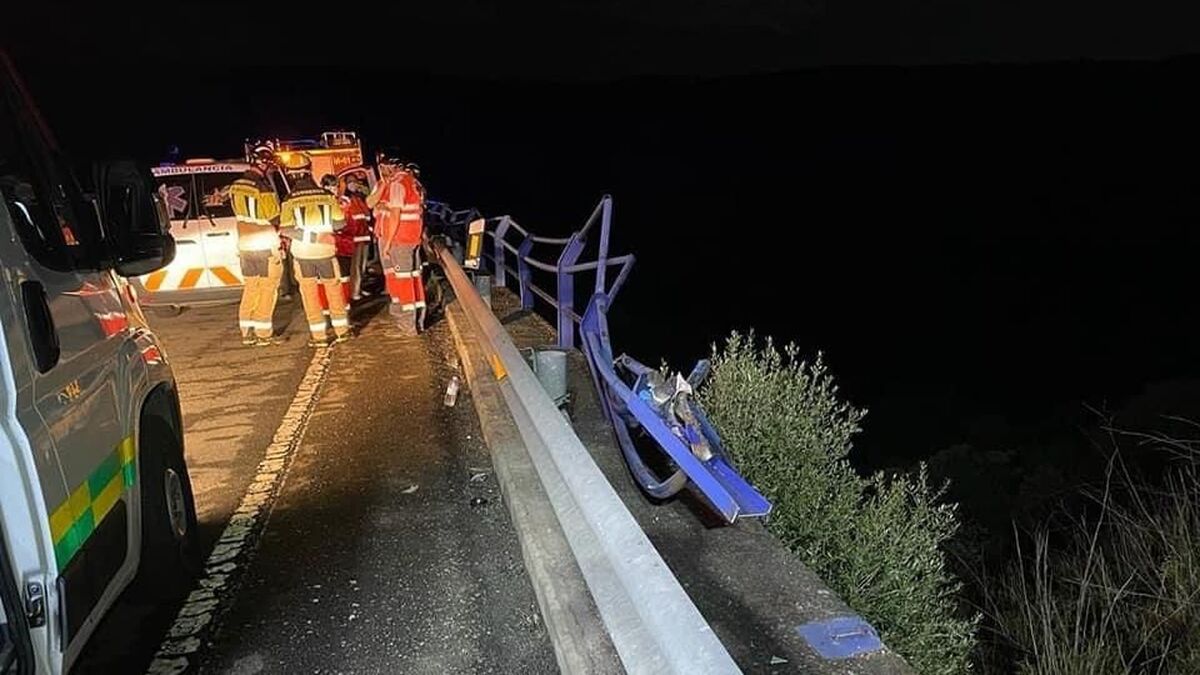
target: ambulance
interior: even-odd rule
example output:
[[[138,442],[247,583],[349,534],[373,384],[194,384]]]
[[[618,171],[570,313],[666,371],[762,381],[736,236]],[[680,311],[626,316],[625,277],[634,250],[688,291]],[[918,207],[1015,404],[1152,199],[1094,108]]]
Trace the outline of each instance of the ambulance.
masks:
[[[149,171],[128,161],[96,165],[85,189],[59,150],[5,55],[0,51],[0,673],[63,673],[71,668],[101,620],[136,576],[141,575],[139,590],[159,599],[179,597],[200,565],[193,496],[184,454],[183,427],[175,379],[165,350],[147,324],[130,279],[164,268],[175,254],[167,213]]]
[[[237,227],[229,196],[229,186],[250,167],[245,161],[218,161],[214,159],[190,159],[180,164],[151,167],[160,199],[166,204],[170,217],[170,229],[177,246],[177,257],[168,267],[138,278],[136,283],[143,304],[147,306],[180,306],[230,303],[239,301],[243,284],[237,248]],[[283,196],[286,189],[277,173],[273,178]]]

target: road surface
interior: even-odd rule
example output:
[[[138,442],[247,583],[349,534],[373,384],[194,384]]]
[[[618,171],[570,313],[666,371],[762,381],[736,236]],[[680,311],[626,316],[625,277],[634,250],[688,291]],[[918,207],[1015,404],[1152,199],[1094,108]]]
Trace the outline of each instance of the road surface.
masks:
[[[276,478],[236,569],[222,570],[223,593],[198,592],[207,625],[195,638],[185,661],[159,658],[154,667],[187,662],[191,672],[236,673],[554,673],[556,664],[472,408],[463,391],[453,409],[443,406],[443,392],[456,360],[446,326],[437,322],[420,338],[400,338],[373,306],[365,308],[359,339],[330,349],[284,469]],[[276,317],[284,342],[268,349],[240,346],[232,307],[200,308],[152,319],[179,379],[189,463],[205,551],[230,538],[226,525],[256,488],[267,451],[283,432],[314,371],[314,350],[305,347],[304,322],[298,306],[282,303]],[[75,673],[145,673],[167,635],[194,604],[146,605],[132,588],[101,626]]]

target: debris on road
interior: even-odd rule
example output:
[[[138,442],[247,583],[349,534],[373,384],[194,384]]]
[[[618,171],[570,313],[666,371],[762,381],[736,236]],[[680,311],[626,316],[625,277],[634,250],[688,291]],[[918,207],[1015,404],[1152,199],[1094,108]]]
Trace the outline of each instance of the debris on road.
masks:
[[[451,378],[446,390],[444,398],[444,405],[447,407],[452,407],[455,405],[460,383],[460,378],[456,375]]]

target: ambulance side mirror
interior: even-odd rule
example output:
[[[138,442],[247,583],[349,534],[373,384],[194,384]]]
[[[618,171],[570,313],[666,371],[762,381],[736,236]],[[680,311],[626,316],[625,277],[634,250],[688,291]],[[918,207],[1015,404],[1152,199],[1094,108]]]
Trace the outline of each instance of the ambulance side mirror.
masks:
[[[150,173],[144,168],[131,161],[115,161],[96,167],[96,183],[103,218],[104,236],[112,267],[118,274],[128,277],[146,274],[166,266],[174,259],[176,246],[170,231],[170,221],[165,202],[154,186]]]

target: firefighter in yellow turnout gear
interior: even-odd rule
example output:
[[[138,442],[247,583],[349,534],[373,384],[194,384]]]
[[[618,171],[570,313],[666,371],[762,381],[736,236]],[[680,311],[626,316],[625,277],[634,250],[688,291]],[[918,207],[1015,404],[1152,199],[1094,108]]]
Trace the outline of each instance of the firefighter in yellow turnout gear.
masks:
[[[239,309],[239,327],[244,345],[272,345],[273,326],[272,320],[283,263],[277,231],[280,214],[278,197],[269,182],[266,174],[274,160],[268,148],[255,152],[252,167],[230,186],[230,200],[237,223],[239,260],[244,281],[242,297]]]
[[[335,256],[336,248],[334,233],[345,226],[345,217],[336,198],[316,184],[312,179],[310,159],[300,153],[291,153],[280,158],[292,190],[281,206],[280,224],[283,234],[292,240],[290,248],[311,338],[309,344],[315,347],[328,345],[327,325],[318,291],[318,285],[323,286],[329,306],[329,323],[333,329],[336,342],[343,342],[351,337],[347,306],[341,288],[341,280]]]

